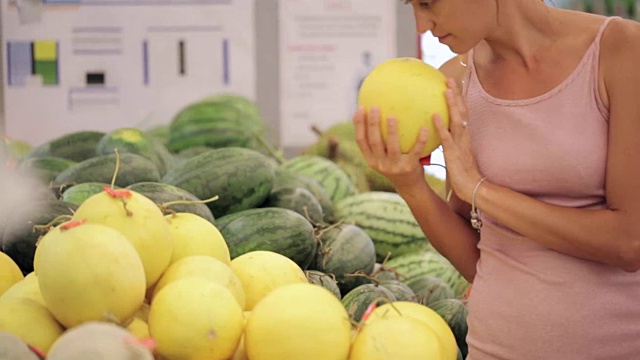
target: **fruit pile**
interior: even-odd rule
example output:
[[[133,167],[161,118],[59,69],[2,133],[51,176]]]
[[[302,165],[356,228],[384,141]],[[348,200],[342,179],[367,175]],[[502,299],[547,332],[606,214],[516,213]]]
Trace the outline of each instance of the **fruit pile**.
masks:
[[[332,147],[331,131],[327,131],[313,147],[320,150],[285,159],[266,139],[266,127],[255,104],[239,96],[221,95],[190,104],[177,114],[171,124],[146,131],[132,127],[108,132],[83,131],[66,135],[16,156],[13,171],[36,178],[41,184],[34,212],[16,215],[0,224],[3,251],[0,255],[0,334],[16,341],[0,340],[0,351],[24,351],[24,358],[73,359],[208,359],[417,359],[452,360],[466,357],[466,280],[430,245],[403,199],[390,188],[374,187],[375,181],[385,181],[364,166],[356,147],[349,156],[330,153],[355,145],[347,133]]]

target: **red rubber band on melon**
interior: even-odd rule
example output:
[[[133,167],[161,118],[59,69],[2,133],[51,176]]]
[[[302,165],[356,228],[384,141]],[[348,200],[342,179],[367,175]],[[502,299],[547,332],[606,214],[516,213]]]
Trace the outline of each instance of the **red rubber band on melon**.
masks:
[[[157,346],[157,345],[156,341],[152,338],[146,338],[138,341],[139,344],[144,347],[151,351],[153,351]]]
[[[428,155],[428,156],[421,158],[420,161],[421,165],[426,166],[432,165],[431,164],[431,155]]]
[[[153,338],[149,337],[142,339],[138,339],[134,337],[128,337],[127,341],[132,344],[138,345],[147,349],[151,351],[154,351],[157,346],[157,342]]]
[[[34,346],[30,345],[28,345],[29,349],[38,356],[42,359],[44,359],[46,358],[46,354],[41,350]]]
[[[83,224],[87,221],[85,218],[84,220],[80,220],[70,221],[62,225],[61,224],[61,229],[64,230],[66,230],[77,227]]]
[[[108,186],[104,186],[103,188],[105,192],[107,192],[111,197],[118,198],[124,198],[131,197],[132,195],[131,191],[125,189],[121,189],[115,190]]]
[[[366,321],[372,313],[377,307],[377,305],[374,301],[373,303],[371,303],[364,313],[361,319],[362,321]]]

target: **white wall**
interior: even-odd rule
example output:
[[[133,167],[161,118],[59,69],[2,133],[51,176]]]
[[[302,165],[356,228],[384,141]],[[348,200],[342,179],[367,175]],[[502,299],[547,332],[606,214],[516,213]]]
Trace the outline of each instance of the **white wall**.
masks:
[[[256,0],[256,27],[257,47],[256,52],[258,61],[257,68],[257,98],[258,104],[265,118],[273,130],[271,136],[272,141],[279,144],[279,107],[278,88],[279,84],[278,29],[278,21],[277,0]],[[418,42],[411,7],[397,0],[398,12],[397,31],[398,43],[398,56],[416,56],[418,52]],[[4,86],[0,86],[0,131],[4,131],[4,97],[2,92]],[[0,83],[4,84],[5,73],[0,70]],[[0,46],[0,58],[4,57],[4,46]],[[288,153],[294,153],[300,149],[284,149]]]

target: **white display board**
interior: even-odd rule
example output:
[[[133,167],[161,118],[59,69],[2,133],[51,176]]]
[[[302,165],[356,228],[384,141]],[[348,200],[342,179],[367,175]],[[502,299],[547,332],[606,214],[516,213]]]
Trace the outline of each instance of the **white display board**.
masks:
[[[35,145],[67,132],[86,129],[108,131],[119,127],[138,126],[143,128],[166,123],[187,103],[216,93],[233,92],[255,99],[256,81],[254,0],[45,0],[40,6],[41,14],[32,11],[27,17],[16,8],[31,0],[2,0],[2,45],[5,51],[2,66],[4,78],[5,129],[9,137],[26,140]]]
[[[396,56],[396,2],[391,0],[279,0],[280,61],[280,79],[281,147],[304,147],[314,142],[318,137],[309,129],[312,125],[325,129],[336,123],[351,119],[356,108],[359,85],[367,75],[377,64]]]

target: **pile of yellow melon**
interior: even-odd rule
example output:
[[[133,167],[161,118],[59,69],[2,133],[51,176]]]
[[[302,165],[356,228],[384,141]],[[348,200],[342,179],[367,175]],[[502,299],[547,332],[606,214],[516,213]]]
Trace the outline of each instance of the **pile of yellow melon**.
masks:
[[[231,260],[224,238],[211,223],[193,214],[183,213],[164,215],[155,203],[134,191],[108,189],[84,201],[71,219],[53,228],[40,239],[34,259],[34,272],[24,277],[10,258],[0,252],[0,334],[7,333],[40,350],[51,360],[110,359],[218,360],[231,359],[271,360],[296,359],[340,360],[411,359],[455,360],[458,355],[455,340],[447,324],[435,312],[419,304],[398,302],[384,305],[376,309],[360,324],[352,324],[342,303],[324,287],[308,283],[303,269],[283,255],[265,251],[253,251]],[[0,340],[0,354],[4,343]]]

